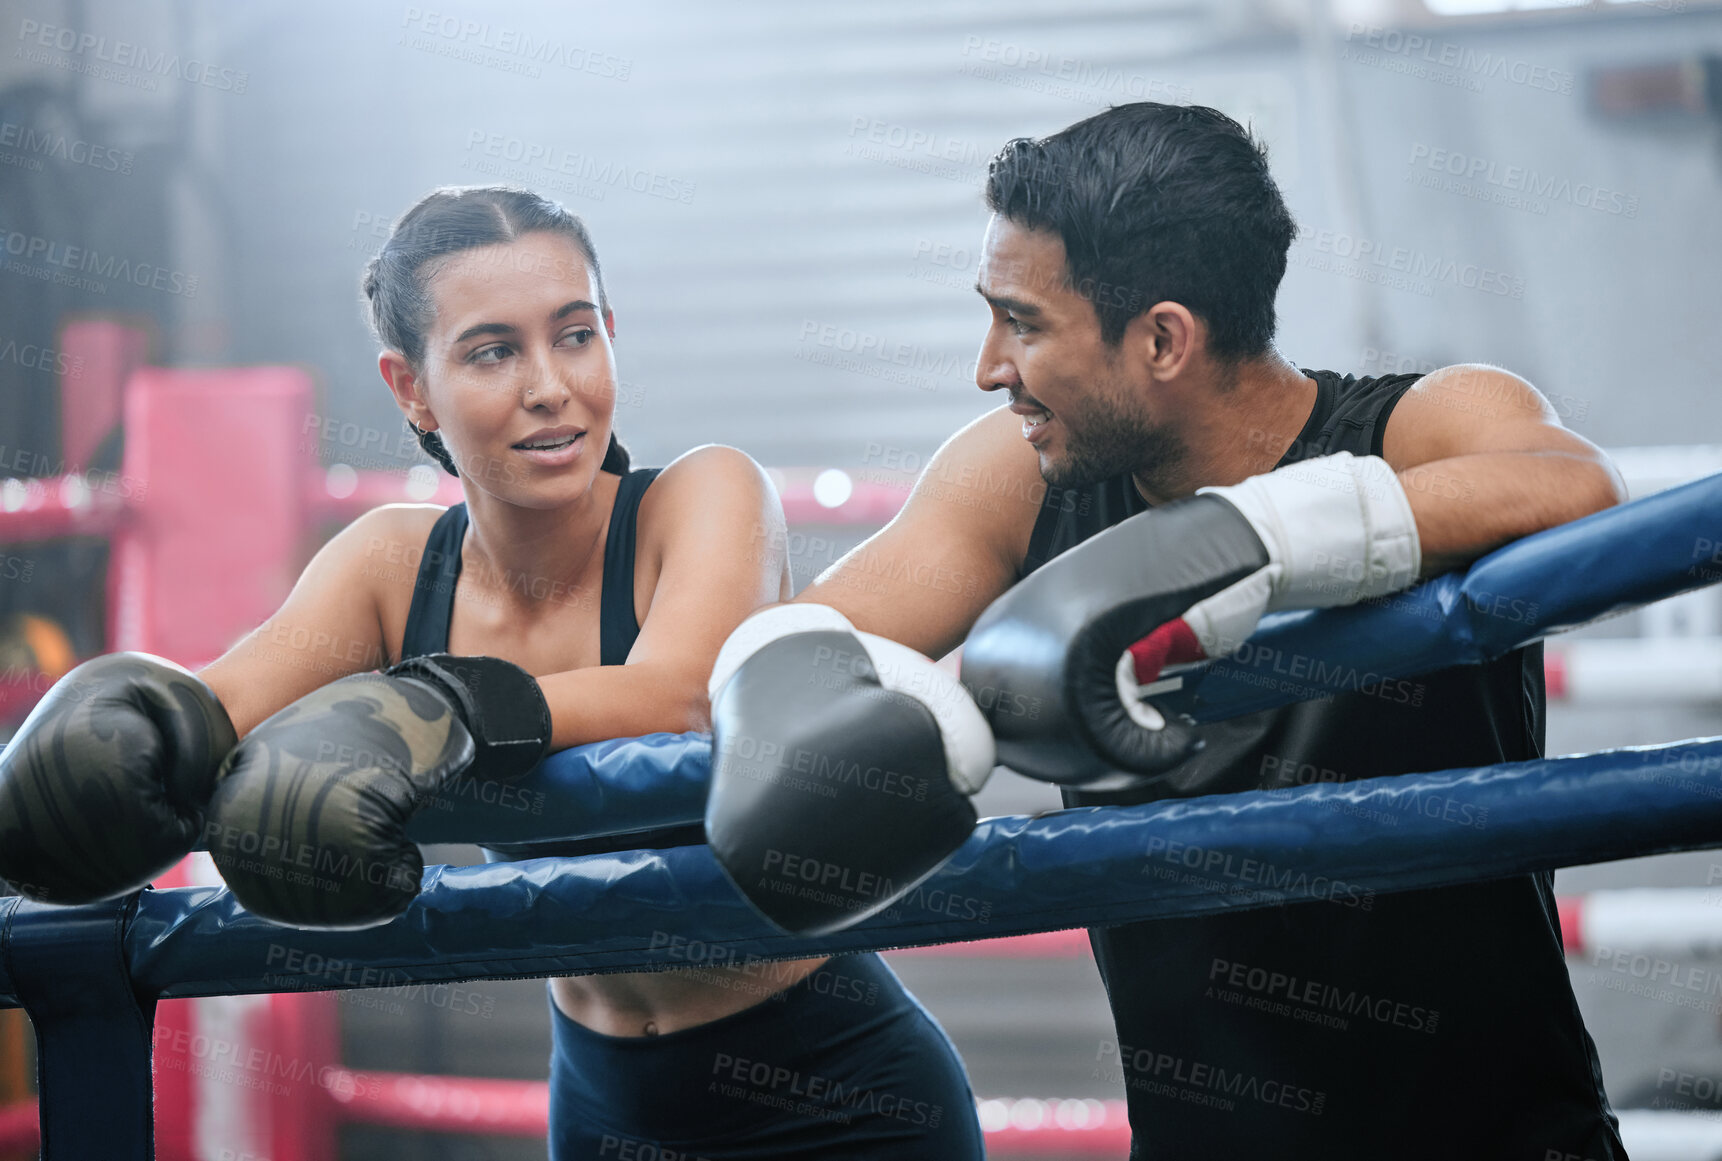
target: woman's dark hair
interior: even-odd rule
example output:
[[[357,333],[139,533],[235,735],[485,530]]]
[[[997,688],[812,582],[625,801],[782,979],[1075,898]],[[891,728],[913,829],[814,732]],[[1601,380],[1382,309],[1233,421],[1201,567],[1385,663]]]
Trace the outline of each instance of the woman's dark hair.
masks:
[[[1130,320],[1160,301],[1178,301],[1207,323],[1210,353],[1226,360],[1265,354],[1275,331],[1275,299],[1297,228],[1270,173],[1263,148],[1235,120],[1212,108],[1141,102],[1114,107],[1042,140],[1018,139],[1009,142],[990,163],[985,192],[988,208],[1020,226],[1058,233],[1066,247],[1066,285],[1093,302],[1104,342],[1116,346]]]
[[[609,307],[598,258],[584,222],[560,205],[522,188],[496,187],[446,187],[434,190],[409,209],[395,224],[387,241],[365,268],[362,283],[371,325],[380,341],[403,356],[416,372],[423,367],[426,334],[435,316],[428,285],[440,259],[472,248],[507,243],[531,232],[550,232],[569,238],[582,252],[596,285],[601,313],[608,313]],[[454,476],[460,473],[439,435],[414,428],[421,447]],[[630,456],[612,429],[601,470],[624,476],[629,471]]]

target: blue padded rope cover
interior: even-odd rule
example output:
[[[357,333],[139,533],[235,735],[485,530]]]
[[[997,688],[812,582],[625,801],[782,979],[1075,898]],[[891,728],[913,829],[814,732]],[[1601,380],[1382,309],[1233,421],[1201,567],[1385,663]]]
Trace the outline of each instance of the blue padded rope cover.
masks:
[[[1548,635],[1722,580],[1722,568],[1706,567],[1722,542],[1722,474],[1717,474],[1520,539],[1474,562],[1466,573],[1445,575],[1404,593],[1350,608],[1291,612],[1268,617],[1235,659],[1213,663],[1185,678],[1181,690],[1156,697],[1156,702],[1202,721],[1220,720],[1329,693],[1371,688],[1385,678],[1408,677],[1453,665],[1486,661]]]
[[[552,754],[524,778],[507,786],[464,776],[420,811],[409,823],[408,836],[417,842],[510,843],[555,838],[623,834],[700,821],[703,817],[710,773],[710,735],[661,733],[584,745]]]
[[[966,940],[1313,900],[1324,906],[1372,907],[1372,895],[1670,851],[1722,847],[1722,738],[1512,764],[1158,803],[986,820],[943,869],[889,911],[837,935],[801,940],[775,929],[734,892],[704,846],[426,871],[422,894],[399,920],[364,932],[293,932],[245,914],[224,889],[190,888],[144,892],[125,936],[126,953],[137,986],[147,994],[190,996],[677,967]],[[788,889],[819,886],[785,875]]]
[[[408,837],[417,843],[506,843],[625,834],[699,822],[703,818],[710,773],[710,736],[703,734],[656,733],[636,738],[623,738],[584,745],[553,753],[521,779],[506,784],[464,775],[427,801],[408,823]]]

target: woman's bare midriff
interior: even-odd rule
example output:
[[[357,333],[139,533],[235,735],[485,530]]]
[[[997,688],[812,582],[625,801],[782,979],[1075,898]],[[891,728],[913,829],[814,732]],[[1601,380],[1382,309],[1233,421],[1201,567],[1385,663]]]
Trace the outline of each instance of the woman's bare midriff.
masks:
[[[825,957],[805,960],[762,962],[741,966],[721,965],[653,972],[558,978],[551,981],[554,1000],[561,1013],[592,1031],[608,1036],[633,1037],[667,1034],[702,1025],[752,1007],[793,986],[825,964]]]

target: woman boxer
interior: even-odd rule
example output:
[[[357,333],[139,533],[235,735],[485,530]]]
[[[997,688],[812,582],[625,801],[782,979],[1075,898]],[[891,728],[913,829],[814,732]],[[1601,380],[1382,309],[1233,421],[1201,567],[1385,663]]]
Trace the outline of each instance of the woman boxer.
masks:
[[[708,725],[705,684],[722,641],[754,607],[788,596],[782,512],[768,479],[747,456],[729,447],[697,447],[661,470],[633,470],[612,429],[616,389],[612,314],[585,226],[560,206],[518,189],[439,189],[408,210],[364,275],[371,322],[384,346],[379,371],[427,451],[463,481],[464,504],[384,506],[361,517],[316,553],[277,615],[197,675],[145,654],[111,654],[84,664],[57,684],[0,756],[0,876],[39,900],[76,903],[135,891],[189,850],[200,832],[236,897],[262,916],[308,927],[361,927],[396,915],[418,890],[419,853],[404,838],[404,820],[448,775],[520,773],[551,748]],[[551,1157],[556,1158],[981,1158],[980,1135],[964,1070],[941,1029],[872,954],[743,967],[724,965],[551,981]],[[703,840],[696,828],[612,843],[614,849]],[[294,853],[311,850],[340,870],[327,880],[303,873]],[[590,852],[603,843],[516,847],[500,856]]]
[[[596,255],[583,223],[560,206],[519,189],[438,189],[407,211],[363,277],[371,322],[384,347],[378,369],[425,449],[463,481],[464,504],[387,506],[364,515],[317,553],[275,620],[201,673],[240,735],[320,685],[387,660],[442,653],[499,657],[538,677],[552,722],[550,747],[706,726],[705,682],[722,641],[756,605],[788,597],[781,509],[765,474],[742,452],[715,445],[692,449],[661,470],[633,470],[612,426],[616,389],[612,316]],[[713,1158],[981,1157],[980,1136],[963,1067],[940,1029],[874,954],[736,968],[721,966],[552,980],[551,1157],[563,1159],[658,1155]],[[311,659],[280,655],[281,625],[344,643]],[[592,851],[598,843],[510,849],[503,857]],[[702,842],[697,830],[657,840]],[[771,1064],[771,1080],[760,1083],[756,1062]]]

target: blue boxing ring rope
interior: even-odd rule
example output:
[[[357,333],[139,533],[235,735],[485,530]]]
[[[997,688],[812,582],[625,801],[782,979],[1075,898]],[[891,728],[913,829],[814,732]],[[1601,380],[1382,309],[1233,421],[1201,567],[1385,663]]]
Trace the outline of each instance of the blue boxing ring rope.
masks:
[[[944,868],[887,911],[843,932],[814,938],[789,936],[767,923],[733,890],[704,846],[457,868],[427,867],[420,897],[393,923],[360,932],[295,931],[294,946],[314,956],[390,971],[389,979],[434,982],[685,967],[685,939],[726,957],[775,959],[951,942],[1324,899],[1331,902],[1664,852],[1722,847],[1722,737],[1493,766],[984,821]],[[1457,573],[1365,607],[1270,617],[1238,658],[1184,674],[1164,699],[1201,720],[1213,720],[1457,664],[1480,662],[1566,628],[1722,580],[1700,547],[1722,541],[1722,474],[1517,541]],[[223,888],[174,888],[79,908],[0,898],[0,1007],[24,1006],[36,1027],[43,1157],[144,1161],[151,1153],[151,1023],[157,999],[287,991],[273,957],[282,929],[248,915]],[[490,842],[629,833],[699,820],[703,813],[710,741],[701,735],[656,735],[584,746],[552,756],[517,789],[537,810],[477,793],[456,810],[421,812],[410,833],[419,841]],[[1431,800],[1469,809],[1486,824],[1461,828],[1422,807]],[[344,978],[291,981],[294,991],[348,988]]]

